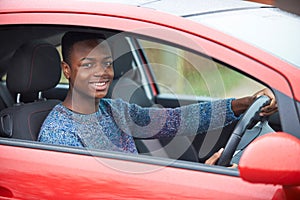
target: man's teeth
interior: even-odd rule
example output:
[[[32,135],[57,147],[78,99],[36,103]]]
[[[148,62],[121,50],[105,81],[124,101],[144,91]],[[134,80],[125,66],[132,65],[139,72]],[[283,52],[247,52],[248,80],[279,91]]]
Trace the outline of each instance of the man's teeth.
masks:
[[[94,84],[97,86],[103,86],[107,83],[105,82],[99,82]]]

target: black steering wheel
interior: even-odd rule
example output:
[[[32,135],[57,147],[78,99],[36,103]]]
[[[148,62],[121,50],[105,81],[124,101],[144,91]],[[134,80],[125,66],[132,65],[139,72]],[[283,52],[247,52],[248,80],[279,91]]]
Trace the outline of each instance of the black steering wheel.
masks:
[[[217,160],[217,165],[224,166],[229,166],[230,162],[237,147],[246,130],[253,121],[259,119],[259,113],[262,107],[267,106],[270,102],[270,98],[267,96],[263,95],[263,96],[258,97],[254,102],[247,110],[241,118],[237,124],[225,147],[223,152],[218,161]]]

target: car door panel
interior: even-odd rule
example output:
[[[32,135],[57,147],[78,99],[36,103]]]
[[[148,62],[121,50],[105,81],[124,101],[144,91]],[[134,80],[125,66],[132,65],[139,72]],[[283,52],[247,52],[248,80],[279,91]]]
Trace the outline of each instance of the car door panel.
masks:
[[[222,199],[258,199],[264,199],[268,196],[272,196],[281,187],[268,185],[259,185],[247,183],[243,181],[238,177],[211,173],[206,173],[196,170],[181,169],[174,167],[156,165],[154,160],[152,165],[139,162],[139,158],[133,159],[138,162],[126,160],[126,156],[122,155],[125,159],[113,159],[89,155],[93,152],[87,152],[84,154],[77,154],[19,147],[0,145],[2,167],[0,185],[12,194],[14,198],[39,199],[44,198],[75,199],[108,198],[129,199],[134,196],[137,199],[167,199],[171,198],[180,199],[194,199],[198,197],[215,199],[216,191]],[[215,170],[220,172],[225,171],[216,167]],[[13,156],[16,154],[20,155],[17,157]],[[196,162],[192,165],[198,165]],[[254,194],[250,191],[256,191]],[[207,168],[203,165],[203,169]]]

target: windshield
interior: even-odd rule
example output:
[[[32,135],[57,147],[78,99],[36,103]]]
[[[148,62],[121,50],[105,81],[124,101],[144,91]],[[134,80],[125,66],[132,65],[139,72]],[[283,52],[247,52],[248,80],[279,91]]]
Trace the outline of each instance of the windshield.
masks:
[[[240,10],[228,12],[223,12],[189,17],[189,19],[199,22],[233,36],[247,42],[264,50],[282,59],[299,68],[300,68],[300,16],[294,15],[280,10],[276,8],[261,8],[259,9]]]

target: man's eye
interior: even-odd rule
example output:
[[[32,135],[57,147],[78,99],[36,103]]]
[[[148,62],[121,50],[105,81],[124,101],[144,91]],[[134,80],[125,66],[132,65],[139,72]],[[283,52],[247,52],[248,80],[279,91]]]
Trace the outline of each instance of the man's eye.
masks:
[[[108,61],[109,62],[104,62],[103,66],[106,68],[108,68],[112,66],[112,62]]]
[[[93,63],[84,63],[80,66],[87,68],[89,68],[93,66]]]

